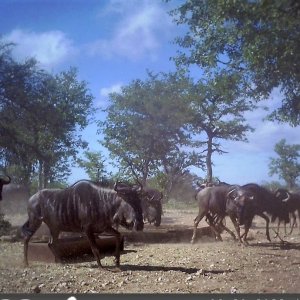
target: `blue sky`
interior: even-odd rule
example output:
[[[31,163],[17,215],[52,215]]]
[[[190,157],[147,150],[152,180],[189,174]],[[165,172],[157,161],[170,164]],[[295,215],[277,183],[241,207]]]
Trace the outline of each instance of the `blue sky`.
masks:
[[[12,41],[17,44],[13,53],[16,59],[21,60],[30,57],[36,57],[41,67],[55,74],[72,66],[78,69],[79,79],[87,81],[91,92],[95,98],[95,106],[104,107],[107,103],[109,91],[119,91],[121,86],[129,83],[135,79],[145,79],[147,69],[156,72],[166,72],[175,70],[174,64],[169,58],[175,55],[178,49],[176,45],[172,43],[175,37],[181,34],[183,29],[175,25],[167,13],[176,2],[166,3],[160,0],[4,0],[0,0],[1,37],[8,41]],[[269,177],[268,172],[269,157],[275,157],[274,146],[281,138],[286,138],[287,143],[293,144],[300,143],[299,127],[292,128],[286,124],[279,124],[262,121],[266,113],[262,108],[254,113],[247,114],[247,118],[251,126],[255,128],[255,132],[248,134],[249,143],[235,142],[229,142],[223,143],[223,150],[230,152],[221,156],[214,156],[214,175],[227,182],[242,184],[249,182],[257,182],[277,180],[277,177]],[[83,131],[83,136],[89,143],[90,150],[96,151],[101,150],[109,163],[106,149],[102,148],[97,141],[101,137],[96,135],[96,126],[92,124]],[[276,89],[268,101],[262,102],[262,106],[274,107],[280,103],[280,94]],[[83,170],[74,167],[69,182],[88,177]],[[203,172],[197,168],[192,171],[200,176],[204,176]],[[100,113],[98,118],[104,118]]]

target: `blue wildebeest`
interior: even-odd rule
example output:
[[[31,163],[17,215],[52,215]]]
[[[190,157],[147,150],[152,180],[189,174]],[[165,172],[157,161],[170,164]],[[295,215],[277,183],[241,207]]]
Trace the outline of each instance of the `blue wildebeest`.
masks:
[[[279,188],[274,193],[276,198],[278,198],[283,202],[285,206],[292,218],[291,228],[289,234],[291,234],[295,225],[297,220],[296,211],[298,212],[298,218],[300,215],[300,193],[289,191],[287,189]],[[278,220],[277,232],[279,232],[279,227],[282,220]],[[284,229],[286,235],[286,229],[286,223],[284,223]]]
[[[239,208],[238,210],[238,220],[240,225],[245,225],[245,231],[242,237],[244,243],[247,243],[246,239],[254,217],[256,215],[262,217],[266,222],[266,235],[268,240],[271,241],[269,233],[269,224],[270,220],[266,213],[271,215],[271,220],[273,223],[276,219],[281,220],[287,223],[289,222],[289,215],[285,205],[274,193],[263,187],[257,184],[251,183],[244,185],[236,188],[235,193],[235,197],[234,201]]]
[[[235,240],[236,238],[233,232],[226,227],[223,223],[224,217],[229,216],[238,234],[238,238],[241,242],[240,234],[240,230],[237,221],[237,211],[235,211],[239,208],[235,205],[233,195],[236,188],[236,185],[221,184],[223,185],[205,187],[197,193],[196,198],[198,202],[199,211],[197,216],[194,220],[194,228],[191,243],[195,242],[198,225],[205,215],[210,226],[220,241],[222,239],[220,235],[219,228],[228,232]]]
[[[163,194],[156,189],[147,187],[143,187],[140,183],[139,185],[132,185],[132,187],[138,190],[138,194],[141,200],[142,207],[143,213],[144,221],[148,221],[151,225],[152,222],[156,226],[160,226],[161,222],[162,210],[162,200]],[[116,226],[120,225],[128,229],[132,226],[132,209],[127,203],[123,203],[120,208],[115,218],[115,224]]]
[[[11,181],[11,177],[6,175],[7,176],[1,176],[0,179],[0,202],[2,199],[2,193],[3,185],[9,184]]]
[[[50,231],[51,237],[49,244],[55,255],[55,247],[59,242],[58,238],[61,231],[72,232],[82,232],[86,234],[91,248],[99,267],[102,267],[100,254],[95,241],[95,233],[107,232],[116,237],[116,247],[115,260],[117,268],[120,264],[120,249],[121,237],[119,232],[113,228],[114,218],[120,207],[122,201],[126,201],[133,209],[134,213],[134,228],[137,230],[143,230],[144,225],[141,204],[136,188],[119,183],[115,183],[114,190],[100,187],[96,184],[87,180],[82,180],[65,189],[44,189],[36,193],[29,199],[28,206],[28,220],[22,227],[22,231],[25,236],[24,241],[24,265],[28,265],[27,253],[29,240],[43,222],[48,225]],[[57,261],[60,258],[56,256]]]
[[[155,226],[160,226],[161,222],[162,210],[162,202],[163,194],[155,188],[143,187],[140,192],[140,193],[142,200],[142,204],[144,219],[144,221],[148,220],[149,224],[154,223]]]
[[[123,200],[120,205],[118,209],[113,218],[113,224],[118,231],[119,225],[129,230],[132,230],[134,226],[134,211],[131,205],[130,205],[125,201]]]

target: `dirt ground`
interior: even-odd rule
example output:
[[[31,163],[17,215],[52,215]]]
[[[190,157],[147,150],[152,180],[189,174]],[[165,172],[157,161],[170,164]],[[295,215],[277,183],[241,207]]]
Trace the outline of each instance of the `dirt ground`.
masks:
[[[271,229],[272,242],[268,242],[265,236],[265,230],[264,221],[257,216],[249,235],[249,246],[242,246],[226,233],[222,234],[223,242],[217,241],[212,237],[205,234],[204,229],[199,229],[199,238],[195,244],[188,243],[191,237],[193,218],[197,215],[197,210],[166,210],[162,218],[162,224],[158,229],[151,225],[146,225],[144,236],[140,235],[140,240],[131,238],[129,232],[124,231],[126,253],[121,256],[121,270],[117,272],[114,268],[113,257],[106,257],[102,259],[103,269],[99,269],[95,261],[59,264],[32,261],[29,267],[24,268],[22,264],[23,254],[22,241],[10,242],[3,238],[0,242],[0,293],[7,293],[280,293],[300,293],[300,239],[299,228],[295,228],[292,235],[285,236],[282,227],[280,236],[286,242],[282,243],[279,238],[274,238],[275,232]],[[204,221],[199,224],[199,228],[207,227]],[[168,239],[163,237],[173,234],[173,238]],[[232,228],[228,218],[227,223],[228,227]],[[18,216],[18,221],[23,221],[22,217]],[[154,240],[155,234],[161,233]],[[272,223],[271,228],[276,228]]]

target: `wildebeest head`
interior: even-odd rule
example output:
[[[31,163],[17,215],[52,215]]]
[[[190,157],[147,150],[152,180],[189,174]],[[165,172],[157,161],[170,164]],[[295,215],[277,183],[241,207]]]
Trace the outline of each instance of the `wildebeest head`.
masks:
[[[229,212],[227,211],[235,212],[238,220],[239,225],[243,225],[245,221],[245,212],[255,206],[254,195],[250,192],[238,186],[234,186],[236,187],[231,188],[227,194],[226,196],[227,200],[226,205],[226,211]]]
[[[138,194],[140,187],[132,186],[128,184],[120,182],[116,182],[114,186],[114,189],[120,197],[130,205],[133,209],[135,217],[134,222],[134,227],[135,229],[140,231],[144,229],[143,215],[141,203],[141,200]]]
[[[278,188],[274,193],[275,197],[281,201],[284,202],[288,202],[291,196],[291,195],[288,190],[282,188]]]
[[[113,221],[118,225],[120,225],[129,230],[132,230],[134,226],[134,211],[132,207],[126,202],[123,199],[121,203],[121,204],[115,216]]]
[[[148,220],[151,225],[152,222],[156,226],[160,226],[161,222],[162,210],[162,202],[163,194],[158,190],[154,188],[140,186],[140,189],[138,189],[138,192],[142,201],[142,206],[144,218],[144,220]]]
[[[3,185],[8,184],[11,182],[11,177],[7,176],[0,176],[0,202],[2,199],[2,193]]]

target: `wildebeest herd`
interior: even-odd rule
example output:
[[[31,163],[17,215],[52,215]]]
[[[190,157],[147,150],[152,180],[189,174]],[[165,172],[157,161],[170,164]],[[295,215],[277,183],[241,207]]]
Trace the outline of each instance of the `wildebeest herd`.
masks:
[[[108,233],[116,237],[115,263],[118,268],[120,264],[120,246],[121,236],[118,230],[119,225],[131,230],[143,230],[145,221],[152,223],[156,226],[160,226],[162,213],[162,194],[158,190],[131,184],[116,182],[113,188],[108,188],[88,180],[81,180],[64,189],[44,189],[31,196],[28,202],[28,219],[21,228],[24,239],[24,264],[28,266],[28,244],[31,238],[43,222],[49,227],[51,237],[48,245],[56,256],[56,246],[59,245],[59,235],[61,231],[72,232],[82,232],[87,236],[90,246],[99,267],[101,267],[101,255],[95,241],[95,234]],[[220,182],[218,183],[201,185],[201,189],[197,191],[195,198],[198,202],[199,211],[194,221],[194,228],[191,243],[195,243],[198,224],[204,217],[215,234],[217,239],[222,240],[221,233],[225,229],[235,240],[247,245],[247,235],[255,215],[262,217],[266,222],[266,236],[270,242],[269,223],[277,220],[278,224],[277,233],[281,222],[288,223],[292,215],[292,230],[296,222],[296,213],[300,213],[300,193],[292,193],[285,189],[279,189],[273,192],[268,189],[257,184],[235,185]],[[2,198],[2,186],[11,182],[11,177],[0,177],[0,201]],[[226,225],[225,219],[226,215],[230,218],[236,231],[237,237]],[[244,231],[241,235],[241,225],[244,225]],[[55,260],[60,260],[58,255]]]
[[[240,242],[247,244],[247,235],[255,215],[262,217],[266,222],[266,236],[270,242],[269,225],[270,220],[267,214],[271,215],[271,222],[275,221],[289,223],[289,218],[290,194],[287,190],[281,189],[281,194],[277,191],[273,192],[257,184],[252,183],[241,186],[222,183],[213,186],[208,186],[199,191],[196,196],[199,206],[199,212],[197,216],[194,220],[194,230],[192,240],[194,242],[196,235],[196,230],[199,222],[205,215],[209,224],[220,240],[219,229],[224,229],[232,235],[236,239],[234,233],[229,230],[223,223],[225,217],[229,216],[234,225]],[[300,207],[300,194],[295,194],[298,204],[298,210]],[[240,233],[240,225],[244,225],[245,230],[242,236]]]

